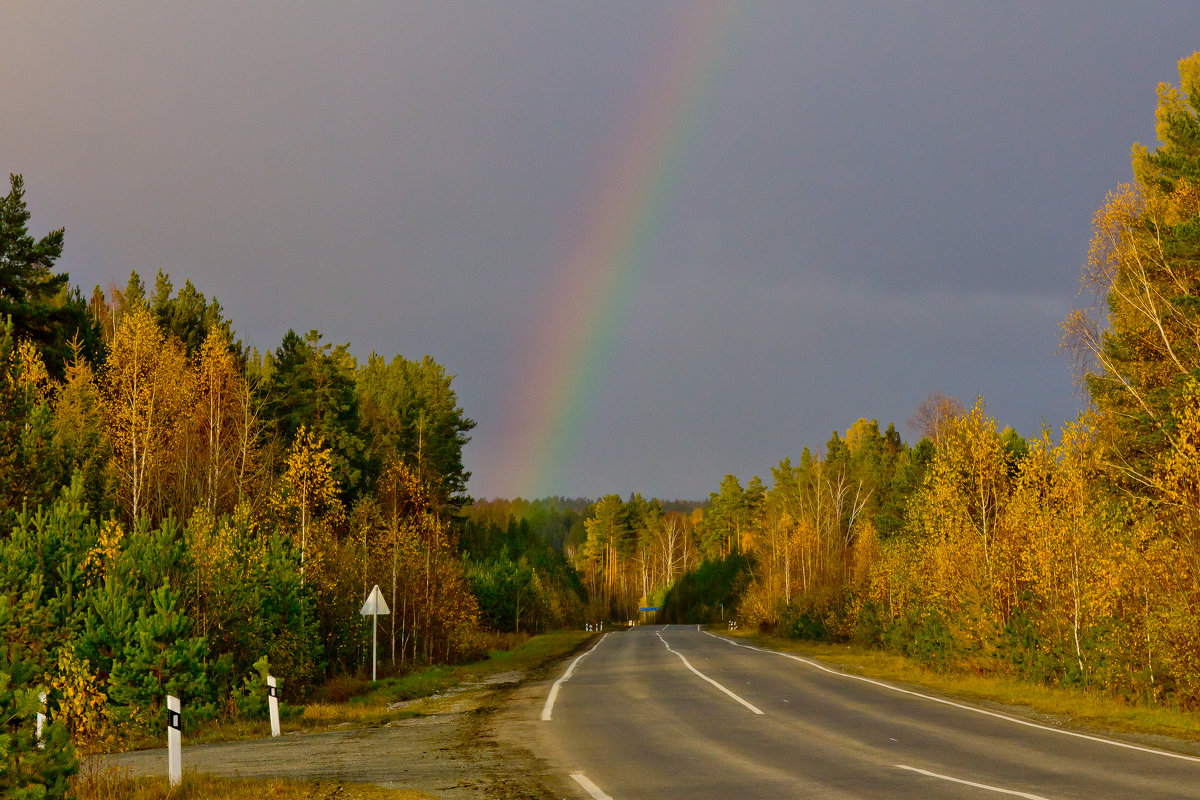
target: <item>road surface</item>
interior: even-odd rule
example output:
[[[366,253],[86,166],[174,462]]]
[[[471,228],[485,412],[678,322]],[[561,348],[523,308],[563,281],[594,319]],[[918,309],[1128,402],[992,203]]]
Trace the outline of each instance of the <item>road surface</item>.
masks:
[[[563,776],[562,788],[580,798],[600,800],[731,798],[742,800],[789,798],[1087,798],[1200,798],[1200,751],[1183,744],[1171,752],[1083,732],[1041,726],[1032,721],[841,673],[803,660],[702,631],[696,626],[645,626],[609,634],[571,663],[570,675],[541,687],[544,703],[527,703],[520,728],[549,771]]]

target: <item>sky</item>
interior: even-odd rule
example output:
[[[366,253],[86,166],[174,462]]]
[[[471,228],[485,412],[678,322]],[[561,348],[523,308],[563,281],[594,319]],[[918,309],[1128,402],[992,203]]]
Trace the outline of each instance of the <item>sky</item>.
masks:
[[[24,175],[33,234],[66,227],[62,269],[82,288],[123,286],[134,269],[151,285],[159,269],[220,301],[245,344],[273,351],[288,330],[316,330],[358,355],[431,355],[448,369],[464,413],[478,423],[464,452],[473,497],[630,495],[703,500],[729,472],[746,481],[863,418],[895,423],[907,440],[913,409],[934,390],[971,402],[982,395],[995,421],[1030,437],[1075,417],[1084,403],[1060,345],[1059,323],[1072,308],[1093,302],[1078,291],[1093,215],[1111,189],[1131,179],[1130,146],[1155,143],[1156,85],[1178,81],[1177,62],[1200,47],[1200,16],[1193,3],[681,2],[607,1],[401,2],[7,0],[0,8],[0,168]]]

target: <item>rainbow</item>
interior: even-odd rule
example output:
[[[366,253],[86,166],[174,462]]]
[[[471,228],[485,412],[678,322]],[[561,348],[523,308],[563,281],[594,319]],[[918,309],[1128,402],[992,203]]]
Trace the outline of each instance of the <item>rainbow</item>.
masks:
[[[548,299],[534,317],[510,410],[508,430],[515,439],[505,455],[511,497],[524,491],[529,498],[550,492],[553,478],[574,457],[576,434],[590,409],[590,401],[609,361],[614,335],[648,259],[706,99],[723,58],[725,41],[738,5],[732,2],[689,2],[681,5],[681,17],[669,23],[670,39],[638,88],[630,116],[615,127],[613,157],[604,163],[584,206],[590,211],[583,224],[570,227],[579,231],[550,290],[542,295]]]

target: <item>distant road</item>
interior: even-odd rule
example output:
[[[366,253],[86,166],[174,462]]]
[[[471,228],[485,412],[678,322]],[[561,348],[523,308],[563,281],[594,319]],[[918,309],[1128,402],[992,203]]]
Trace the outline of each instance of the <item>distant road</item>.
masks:
[[[540,694],[547,699],[520,726],[532,735],[529,743],[577,797],[603,800],[729,798],[736,800],[791,798],[1087,798],[1200,798],[1200,757],[1039,726],[1035,723],[852,677],[773,652],[757,650],[688,626],[646,626],[610,634],[575,663],[571,677]]]

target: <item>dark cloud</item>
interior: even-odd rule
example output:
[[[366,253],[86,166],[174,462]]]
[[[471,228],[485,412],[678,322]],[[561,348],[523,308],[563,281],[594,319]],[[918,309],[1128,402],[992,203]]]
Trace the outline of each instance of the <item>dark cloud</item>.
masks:
[[[740,4],[680,151],[680,169],[633,297],[624,302],[588,413],[576,433],[577,453],[548,489],[566,495],[638,490],[664,496],[704,496],[726,472],[757,474],[863,416],[902,424],[919,400],[935,388],[968,400],[983,393],[994,416],[1028,435],[1077,413],[1069,362],[1057,354],[1057,322],[1073,304],[1091,216],[1109,188],[1129,177],[1128,152],[1133,141],[1153,142],[1154,89],[1200,41],[1200,21],[1190,3]],[[434,354],[453,373],[464,407],[480,423],[467,455],[476,495],[529,490],[509,483],[505,411],[527,326],[580,226],[629,122],[623,115],[689,6],[677,3],[162,3],[20,2],[0,10],[0,68],[8,76],[0,132],[3,167],[25,174],[35,231],[67,226],[65,267],[86,290],[163,269],[221,299],[247,342],[273,349],[288,328],[317,328],[358,352]]]

